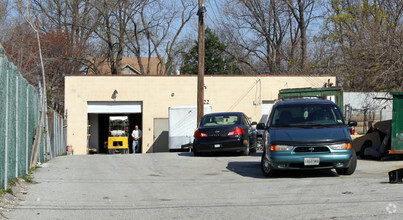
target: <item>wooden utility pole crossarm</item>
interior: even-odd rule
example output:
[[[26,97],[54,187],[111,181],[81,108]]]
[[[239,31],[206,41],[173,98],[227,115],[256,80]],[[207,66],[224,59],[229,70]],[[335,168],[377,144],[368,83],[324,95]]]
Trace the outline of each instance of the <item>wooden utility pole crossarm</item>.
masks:
[[[197,13],[199,17],[199,22],[198,20],[199,25],[198,34],[198,41],[199,45],[198,52],[198,76],[197,97],[197,125],[199,125],[201,119],[204,114],[204,66],[205,50],[204,33],[205,35],[204,20],[204,14],[206,11],[205,5],[205,1],[203,0],[199,0],[199,9]]]

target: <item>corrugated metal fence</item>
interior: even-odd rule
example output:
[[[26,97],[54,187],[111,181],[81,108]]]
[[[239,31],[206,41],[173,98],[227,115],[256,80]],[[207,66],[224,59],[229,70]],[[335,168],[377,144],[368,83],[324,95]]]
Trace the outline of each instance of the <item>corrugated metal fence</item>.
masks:
[[[17,68],[13,63],[9,62],[1,45],[0,46],[0,133],[0,185],[6,189],[10,180],[28,173],[33,141],[39,132],[35,132],[38,128],[40,118],[41,106],[41,97],[39,92],[22,77]],[[63,124],[63,118],[55,113],[48,113],[48,119],[50,116],[52,125],[47,129],[43,129],[44,131],[38,156],[38,161],[41,162],[52,158],[65,152],[65,143]]]

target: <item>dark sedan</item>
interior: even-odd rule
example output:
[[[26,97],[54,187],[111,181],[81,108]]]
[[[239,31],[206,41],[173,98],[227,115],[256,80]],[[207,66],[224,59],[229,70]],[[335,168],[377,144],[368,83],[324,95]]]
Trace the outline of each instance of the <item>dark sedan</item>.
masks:
[[[216,113],[208,114],[202,117],[200,124],[194,135],[193,152],[196,157],[202,153],[227,152],[238,152],[245,156],[249,154],[249,152],[256,152],[256,129],[251,126],[256,124],[256,122],[251,123],[247,116],[241,112],[228,112],[224,113]]]

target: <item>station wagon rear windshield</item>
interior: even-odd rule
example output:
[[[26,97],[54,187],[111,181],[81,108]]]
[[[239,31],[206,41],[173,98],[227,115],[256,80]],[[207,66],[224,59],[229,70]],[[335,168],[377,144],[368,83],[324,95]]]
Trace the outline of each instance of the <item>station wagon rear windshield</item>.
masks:
[[[272,114],[271,126],[276,127],[283,127],[298,126],[302,127],[323,126],[337,126],[344,125],[344,120],[341,114],[339,109],[336,105],[328,104],[291,104],[289,105],[280,105],[276,108]]]
[[[210,127],[221,126],[230,125],[239,124],[240,120],[240,116],[236,115],[207,115],[203,117],[200,124],[201,126]]]

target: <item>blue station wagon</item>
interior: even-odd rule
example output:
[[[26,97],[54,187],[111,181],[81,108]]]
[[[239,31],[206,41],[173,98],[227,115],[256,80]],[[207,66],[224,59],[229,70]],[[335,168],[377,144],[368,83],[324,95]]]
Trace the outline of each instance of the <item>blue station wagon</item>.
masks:
[[[328,169],[335,169],[338,174],[343,175],[349,175],[353,174],[356,168],[357,159],[356,154],[352,146],[352,141],[348,130],[348,126],[357,126],[357,121],[350,121],[347,126],[339,108],[333,101],[318,99],[298,99],[277,102],[273,107],[269,118],[266,124],[262,123],[258,125],[258,129],[265,129],[263,154],[261,160],[261,165],[262,171],[265,176],[271,176],[275,171],[282,170],[305,170]]]

